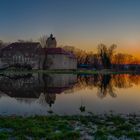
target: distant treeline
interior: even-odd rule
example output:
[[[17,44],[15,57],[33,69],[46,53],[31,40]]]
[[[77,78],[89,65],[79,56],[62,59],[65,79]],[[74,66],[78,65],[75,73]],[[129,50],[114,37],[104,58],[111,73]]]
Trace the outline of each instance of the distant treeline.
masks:
[[[120,53],[115,53],[115,51],[117,47],[117,45],[113,44],[112,45],[108,47],[104,44],[99,44],[97,47],[97,52],[95,53],[92,51],[88,52],[84,50],[79,49],[72,46],[63,46],[64,49],[73,53],[74,53],[77,58],[78,64],[86,64],[97,69],[101,67],[105,69],[116,68],[120,69],[122,66],[123,65],[127,65],[127,64],[131,65],[131,64],[135,65],[140,64],[140,61],[135,57],[130,54]]]

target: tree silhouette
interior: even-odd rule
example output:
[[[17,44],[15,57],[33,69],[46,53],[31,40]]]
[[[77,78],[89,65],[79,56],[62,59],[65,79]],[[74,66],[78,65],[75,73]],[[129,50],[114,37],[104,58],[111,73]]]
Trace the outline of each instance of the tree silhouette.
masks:
[[[46,35],[42,35],[39,39],[40,45],[41,43],[42,48],[46,48],[47,47],[46,42],[48,38],[48,36]]]
[[[114,51],[117,46],[115,44],[111,45],[108,49],[107,46],[103,44],[99,44],[98,47],[98,55],[100,56],[102,64],[105,69],[110,69],[112,65],[111,64],[112,59],[114,52]]]

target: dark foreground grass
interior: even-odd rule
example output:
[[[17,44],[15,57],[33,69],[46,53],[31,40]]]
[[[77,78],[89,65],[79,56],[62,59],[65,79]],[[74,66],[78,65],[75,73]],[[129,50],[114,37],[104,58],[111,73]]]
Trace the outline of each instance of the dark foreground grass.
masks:
[[[65,139],[72,140],[77,140],[79,137],[79,132],[74,130],[67,118],[55,116],[49,117],[37,116],[35,117],[26,117],[28,118],[22,117],[1,117],[0,120],[0,129],[1,127],[0,135],[0,139],[16,138],[17,139],[25,139],[25,140],[30,138],[39,139],[43,138],[49,140],[67,140]]]
[[[118,139],[125,136],[125,137],[130,139],[139,140],[140,138],[140,117],[132,115],[123,117],[118,115],[106,115],[102,116],[100,115],[78,116],[58,116],[54,115],[56,116],[45,116],[23,117],[17,117],[19,116],[11,117],[0,117],[0,139],[4,140],[12,138],[12,139],[23,140],[33,139],[38,140],[42,139],[47,140],[80,140],[84,137],[86,138],[88,135],[89,140],[95,139],[100,140],[108,140],[110,136],[113,138],[118,138]]]

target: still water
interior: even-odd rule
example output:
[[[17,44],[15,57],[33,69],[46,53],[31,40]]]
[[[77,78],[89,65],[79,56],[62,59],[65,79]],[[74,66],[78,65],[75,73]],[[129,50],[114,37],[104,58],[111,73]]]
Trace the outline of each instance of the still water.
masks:
[[[48,114],[52,112],[56,114],[65,115],[81,114],[80,109],[81,106],[85,106],[86,112],[90,112],[103,114],[112,111],[116,113],[120,113],[124,114],[129,113],[135,113],[140,114],[140,75],[130,75],[126,74],[114,75],[85,75],[63,74],[50,74],[48,75],[40,73],[31,75],[21,76],[0,76],[0,115],[36,115],[34,114],[41,115]]]

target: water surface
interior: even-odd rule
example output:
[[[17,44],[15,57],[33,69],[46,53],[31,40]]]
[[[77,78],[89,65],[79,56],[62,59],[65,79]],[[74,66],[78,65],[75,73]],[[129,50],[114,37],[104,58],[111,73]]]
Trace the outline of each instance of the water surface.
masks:
[[[51,109],[51,112],[62,115],[66,115],[81,114],[80,107],[83,106],[86,108],[86,112],[90,112],[103,114],[112,111],[116,113],[120,113],[124,114],[131,113],[135,113],[139,114],[140,108],[140,75],[130,75],[126,74],[112,75],[85,75],[63,74],[45,74],[40,73],[36,74],[22,76],[0,76],[0,115],[36,115],[34,114],[40,115],[49,114]]]

